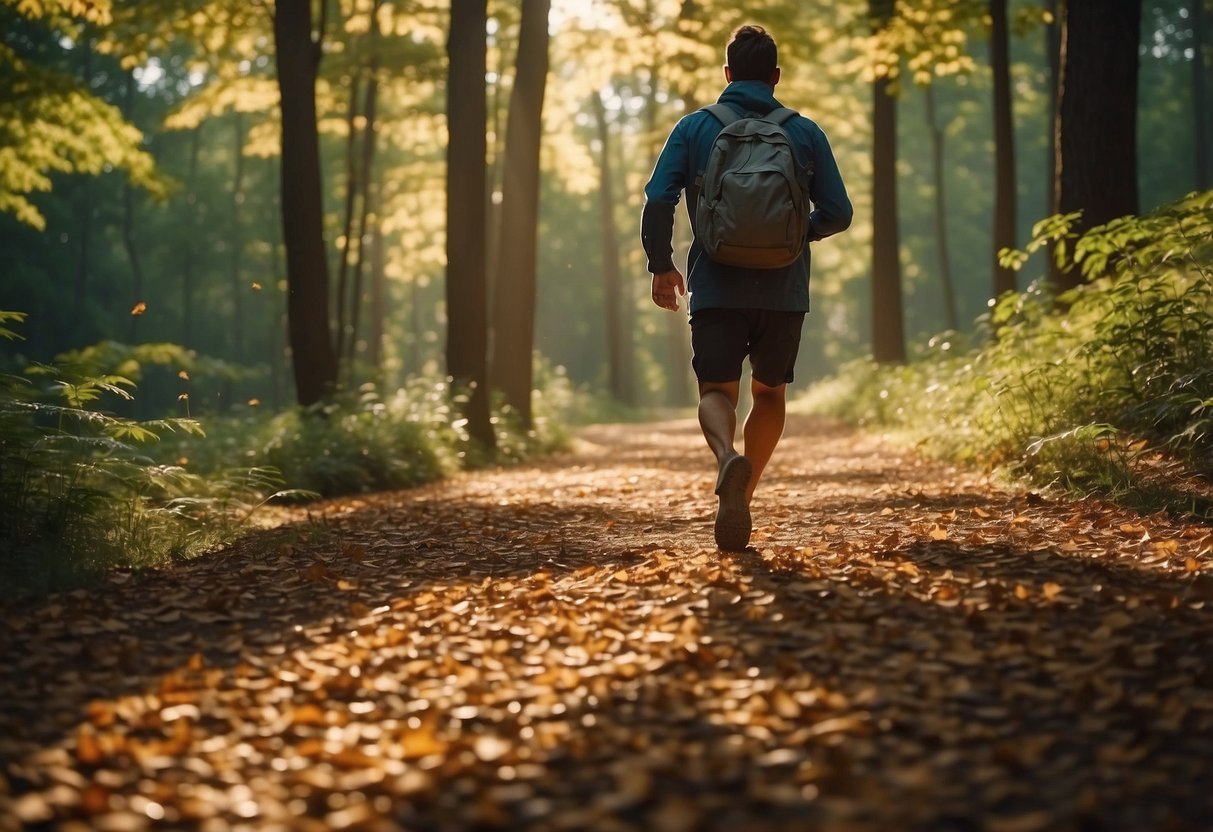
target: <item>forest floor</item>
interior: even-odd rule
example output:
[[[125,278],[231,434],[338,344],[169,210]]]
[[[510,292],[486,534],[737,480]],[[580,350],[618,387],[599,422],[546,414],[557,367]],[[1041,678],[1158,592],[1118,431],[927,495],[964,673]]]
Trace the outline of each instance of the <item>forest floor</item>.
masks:
[[[1087,501],[1067,501],[999,488],[982,476],[918,458],[873,436],[795,416],[755,502],[755,531],[748,552],[724,555],[712,545],[714,469],[694,421],[586,428],[570,454],[514,468],[468,474],[426,488],[325,502],[217,554],[165,570],[114,576],[103,585],[0,611],[0,830],[16,829],[721,830],[1213,830],[1213,529]]]

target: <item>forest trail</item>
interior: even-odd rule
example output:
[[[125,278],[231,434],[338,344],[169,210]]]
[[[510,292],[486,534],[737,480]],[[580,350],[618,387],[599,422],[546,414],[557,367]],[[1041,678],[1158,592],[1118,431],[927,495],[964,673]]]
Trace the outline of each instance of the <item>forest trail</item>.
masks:
[[[997,489],[979,475],[938,464],[836,425],[795,416],[757,497],[751,550],[723,555],[712,544],[714,470],[693,421],[582,430],[572,454],[514,468],[469,474],[420,489],[332,501],[309,509],[310,519],[252,535],[228,552],[0,613],[0,829],[221,829],[866,830],[1213,830],[1213,532],[1207,527]]]

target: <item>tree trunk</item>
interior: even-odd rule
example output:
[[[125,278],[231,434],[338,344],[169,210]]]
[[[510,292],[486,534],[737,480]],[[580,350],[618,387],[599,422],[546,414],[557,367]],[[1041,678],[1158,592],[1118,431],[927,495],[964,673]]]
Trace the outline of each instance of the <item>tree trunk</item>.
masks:
[[[378,383],[383,381],[383,367],[387,296],[385,250],[383,235],[383,222],[381,214],[381,200],[379,184],[372,182],[371,189],[373,208],[370,247],[370,269],[369,312],[367,361]]]
[[[245,134],[242,115],[237,111],[234,118],[234,141],[235,165],[233,176],[229,238],[227,242],[230,247],[229,268],[232,307],[233,313],[229,347],[231,356],[238,362],[243,359],[244,314],[248,286],[241,280],[243,248],[241,217],[241,207],[245,198],[245,176],[246,162],[244,152]]]
[[[600,147],[600,175],[599,204],[601,220],[602,259],[608,368],[608,386],[612,396],[618,401],[629,403],[633,401],[624,344],[626,336],[623,327],[623,280],[619,264],[619,244],[614,215],[615,208],[612,180],[613,174],[610,155],[610,132],[604,104],[600,95],[593,97]]]
[[[78,334],[88,337],[93,328],[88,316],[87,295],[91,287],[90,273],[92,253],[91,246],[93,209],[91,177],[79,177],[73,207],[77,240],[72,319],[82,331]],[[85,85],[91,84],[92,62],[92,39],[84,38],[80,51],[82,56],[81,77]]]
[[[876,361],[883,363],[903,363],[906,357],[904,333],[897,207],[897,188],[896,103],[887,76],[876,79],[873,91],[873,276],[872,321],[873,355]],[[869,0],[870,16],[875,27],[884,28],[893,16],[894,0]]]
[[[994,275],[993,297],[998,297],[1007,292],[1015,292],[1017,287],[1015,270],[998,264],[1001,250],[1015,247],[1017,234],[1016,223],[1017,211],[1016,168],[1010,70],[1007,0],[989,0],[988,8],[992,23],[990,55],[994,89],[994,102],[995,181],[993,245]]]
[[[187,234],[181,250],[183,259],[181,270],[182,276],[182,315],[180,332],[183,346],[193,347],[195,252],[195,235]],[[184,227],[196,227],[198,217],[197,174],[203,124],[201,123],[191,130],[189,158],[185,186],[185,196],[186,212],[182,223]]]
[[[944,169],[944,132],[937,122],[934,84],[929,84],[924,88],[927,120],[931,139],[934,192],[934,229],[946,325],[948,329],[954,331],[959,329],[956,299],[950,260],[947,226],[946,191]]]
[[[315,85],[321,52],[319,41],[313,39],[311,0],[277,0],[274,24],[282,125],[281,184],[283,230],[287,265],[289,334],[297,398],[301,405],[315,404],[335,389],[337,378],[337,361],[330,329],[328,273],[324,240],[321,168],[316,116]]]
[[[1194,127],[1195,166],[1197,189],[1203,191],[1213,187],[1213,151],[1210,121],[1213,115],[1209,106],[1208,81],[1208,63],[1205,58],[1205,50],[1207,43],[1207,24],[1208,15],[1205,9],[1205,0],[1194,0],[1190,3],[1194,56],[1192,63],[1192,103]]]
[[[509,107],[504,160],[501,228],[494,310],[493,386],[504,393],[506,403],[516,411],[523,426],[530,428],[532,420],[533,361],[539,195],[539,170],[543,104],[548,70],[548,20],[551,0],[523,0],[515,79]]]
[[[447,97],[448,142],[447,159],[447,256],[446,293],[447,319],[446,362],[456,395],[468,394],[461,407],[470,435],[487,447],[495,446],[495,436],[490,422],[487,378],[486,193],[486,102],[485,98],[487,0],[452,0],[448,46],[449,66]]]
[[[687,406],[695,401],[690,372],[691,363],[689,329],[686,316],[681,314],[661,316],[664,322],[666,344],[659,352],[660,359],[667,371],[666,404],[675,407]],[[663,131],[658,129],[660,61],[655,60],[649,68],[647,93],[645,134],[650,143],[648,158],[656,158],[661,150],[664,138]],[[629,286],[625,286],[625,309],[627,316],[624,331],[631,335],[633,328],[632,320],[634,307],[633,294]],[[654,11],[649,1],[646,5],[646,20],[652,20]],[[677,90],[677,96],[686,99],[688,94]],[[676,220],[675,235],[681,227]],[[634,368],[634,360],[629,359],[629,366]]]
[[[1046,7],[1050,15],[1050,23],[1045,27],[1046,55],[1048,60],[1049,82],[1048,161],[1047,201],[1044,210],[1046,214],[1053,212],[1057,203],[1056,192],[1058,147],[1057,140],[1057,110],[1061,70],[1061,12],[1059,0],[1048,0]],[[1052,261],[1052,249],[1050,245],[1048,260]]]
[[[272,408],[274,412],[281,410],[289,394],[284,389],[285,365],[288,357],[289,331],[289,318],[281,289],[284,279],[282,257],[284,246],[281,224],[274,223],[271,227],[272,238],[270,242],[270,262],[274,316],[276,326],[270,340],[272,346],[270,363],[273,395]],[[281,213],[280,187],[271,202],[271,210],[275,213]]]
[[[1057,127],[1058,139],[1057,203],[1055,213],[1084,212],[1078,226],[1079,232],[1138,211],[1136,132],[1138,53],[1140,37],[1141,0],[1067,0],[1064,24]],[[1054,262],[1052,279],[1059,289],[1073,288],[1083,279],[1080,270],[1059,268]]]
[[[122,236],[123,244],[128,258],[131,271],[131,284],[130,307],[143,301],[143,275],[135,237],[135,212],[134,187],[128,180],[123,188]],[[133,116],[136,84],[132,72],[125,75],[125,95],[124,116],[129,121],[133,121]],[[138,325],[141,315],[128,313],[128,338],[131,343],[135,343],[137,339]]]
[[[363,277],[367,261],[366,243],[372,216],[371,185],[375,153],[376,133],[377,81],[376,75],[377,68],[372,61],[371,74],[366,86],[363,112],[365,120],[360,167],[360,181],[361,207],[357,227],[357,258],[354,265],[351,292],[350,329],[346,360],[352,373],[359,346],[358,336],[363,305]]]
[[[382,246],[378,239],[380,227],[378,216],[377,189],[374,184],[374,167],[377,137],[378,75],[379,66],[378,43],[380,33],[378,13],[382,0],[373,0],[371,7],[369,39],[370,58],[363,110],[365,119],[363,134],[360,189],[363,201],[359,221],[359,235],[358,258],[354,269],[353,307],[351,313],[351,340],[349,352],[349,362],[352,369],[358,350],[358,335],[363,305],[363,274],[370,259],[371,285],[369,302],[372,306],[372,334],[368,336],[366,350],[369,357],[374,353],[373,367],[377,376],[379,361],[379,345],[369,346],[376,337],[382,339],[382,319],[374,320],[376,303],[382,307],[382,297],[375,298],[376,288],[374,271],[376,254],[382,259]],[[374,235],[368,254],[366,245],[370,235]]]
[[[356,127],[358,111],[357,105],[361,87],[359,75],[355,72],[349,85],[349,94],[346,121],[347,132],[345,162],[345,188],[344,214],[341,239],[338,249],[337,276],[335,292],[335,348],[339,362],[343,361],[347,352],[347,344],[352,338],[347,307],[349,292],[349,275],[351,263],[351,250],[355,243],[353,229],[360,180],[357,168],[357,146],[358,132]]]
[[[409,306],[411,326],[407,339],[408,349],[403,361],[405,376],[410,372],[421,373],[425,362],[422,333],[427,324],[423,311],[422,305],[423,301],[420,283],[415,277],[409,281]]]

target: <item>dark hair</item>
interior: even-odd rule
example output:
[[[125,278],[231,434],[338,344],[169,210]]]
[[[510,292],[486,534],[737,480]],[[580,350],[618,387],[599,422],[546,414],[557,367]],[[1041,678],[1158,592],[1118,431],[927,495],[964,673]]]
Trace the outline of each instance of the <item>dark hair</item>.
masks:
[[[768,31],[760,25],[744,25],[734,32],[727,46],[726,57],[733,81],[750,80],[768,81],[773,75],[778,66],[778,55],[776,43]]]

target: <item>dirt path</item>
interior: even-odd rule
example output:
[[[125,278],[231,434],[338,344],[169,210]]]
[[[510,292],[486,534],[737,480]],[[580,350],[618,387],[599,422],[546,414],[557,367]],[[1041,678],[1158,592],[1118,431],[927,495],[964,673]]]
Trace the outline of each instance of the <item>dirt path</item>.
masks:
[[[1208,527],[995,490],[982,480],[821,422],[794,418],[756,506],[756,529],[748,552],[725,556],[711,547],[713,473],[693,422],[585,430],[573,455],[531,466],[465,476],[431,487],[313,506],[310,522],[253,536],[227,554],[0,613],[0,829],[170,829],[953,830],[1213,830],[1213,535]]]

